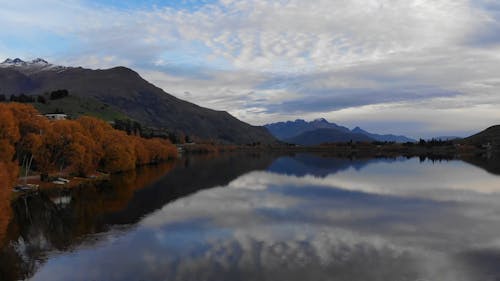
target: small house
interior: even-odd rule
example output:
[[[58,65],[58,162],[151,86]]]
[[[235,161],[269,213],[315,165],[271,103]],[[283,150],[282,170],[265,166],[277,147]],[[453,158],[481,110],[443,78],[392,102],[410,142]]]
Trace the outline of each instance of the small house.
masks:
[[[50,120],[64,120],[68,119],[68,115],[66,114],[45,114],[44,116]]]

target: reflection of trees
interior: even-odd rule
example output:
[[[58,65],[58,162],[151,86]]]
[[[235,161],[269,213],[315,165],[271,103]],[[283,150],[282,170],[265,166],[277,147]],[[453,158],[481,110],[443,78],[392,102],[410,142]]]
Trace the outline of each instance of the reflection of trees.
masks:
[[[108,227],[101,218],[107,213],[118,211],[126,206],[135,191],[145,187],[160,178],[173,168],[175,163],[171,162],[155,166],[145,167],[129,173],[118,175],[113,175],[109,182],[96,185],[90,184],[73,190],[44,192],[36,196],[24,196],[13,202],[10,207],[10,197],[0,203],[7,202],[1,206],[0,221],[0,233],[7,236],[0,252],[0,280],[14,280],[26,278],[33,274],[39,262],[44,260],[47,252],[54,250],[66,250],[81,242],[84,235],[106,231]],[[72,198],[68,205],[58,205],[56,199],[63,197]],[[7,226],[9,217],[3,218],[13,212],[12,222]]]
[[[126,208],[118,212],[107,214],[106,219],[109,223],[134,223],[140,220],[144,215],[152,212],[162,207],[167,203],[188,195],[197,191],[208,188],[228,185],[231,181],[244,174],[251,171],[267,169],[274,159],[274,156],[261,154],[246,154],[244,155],[232,154],[223,155],[216,157],[209,157],[205,156],[186,158],[179,161],[177,167],[171,172],[154,184],[145,189],[136,192]]]
[[[15,280],[29,278],[47,258],[47,253],[54,250],[63,251],[73,248],[84,242],[93,243],[87,236],[108,231],[111,226],[119,224],[129,225],[135,223],[147,214],[180,197],[185,196],[198,190],[227,184],[242,174],[257,169],[264,169],[272,162],[272,157],[255,155],[244,157],[233,155],[210,159],[206,157],[187,158],[161,165],[144,167],[132,172],[111,176],[110,181],[96,185],[91,184],[74,190],[43,192],[36,196],[22,197],[12,203],[12,208],[2,208],[2,214],[7,214],[3,210],[12,210],[12,218],[8,227],[2,228],[6,234],[6,242],[0,251],[0,280]],[[59,198],[71,198],[65,201]]]
[[[4,243],[8,225],[10,220],[11,215],[10,200],[10,194],[9,190],[6,186],[2,186],[5,184],[4,183],[0,181],[0,249]]]

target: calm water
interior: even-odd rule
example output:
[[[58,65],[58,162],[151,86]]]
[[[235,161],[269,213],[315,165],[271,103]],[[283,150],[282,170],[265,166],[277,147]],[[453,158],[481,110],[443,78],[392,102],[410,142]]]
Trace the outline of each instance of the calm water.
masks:
[[[294,156],[278,157],[267,155],[231,155],[213,159],[193,158],[114,177],[108,184],[71,191],[47,193],[14,202],[9,224],[0,233],[5,233],[0,254],[0,280],[193,280],[351,280],[398,280],[477,281],[500,280],[500,179],[497,159],[488,162],[481,160],[433,162],[416,158],[380,159],[341,159],[302,154]]]

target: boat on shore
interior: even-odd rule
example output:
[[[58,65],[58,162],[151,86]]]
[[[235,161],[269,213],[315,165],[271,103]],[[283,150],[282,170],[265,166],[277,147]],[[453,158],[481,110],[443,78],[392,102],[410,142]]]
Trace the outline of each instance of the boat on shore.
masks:
[[[39,185],[37,184],[22,184],[14,187],[14,192],[25,192],[23,193],[29,192],[38,191]]]

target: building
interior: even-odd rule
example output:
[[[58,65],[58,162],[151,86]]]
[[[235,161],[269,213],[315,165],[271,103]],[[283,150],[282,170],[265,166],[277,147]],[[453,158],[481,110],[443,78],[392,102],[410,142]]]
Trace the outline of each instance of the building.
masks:
[[[68,119],[68,115],[66,114],[45,114],[44,116],[50,120],[64,120]]]

